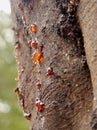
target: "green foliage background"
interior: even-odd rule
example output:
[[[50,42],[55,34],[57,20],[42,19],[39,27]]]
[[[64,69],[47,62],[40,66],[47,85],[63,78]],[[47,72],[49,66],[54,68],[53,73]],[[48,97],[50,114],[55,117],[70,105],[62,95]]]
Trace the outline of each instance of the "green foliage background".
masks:
[[[5,12],[0,12],[0,102],[8,104],[10,107],[11,108],[9,112],[1,112],[0,110],[0,130],[28,130],[28,122],[23,117],[22,111],[18,104],[17,96],[13,91],[17,84],[16,83],[14,79],[17,77],[17,72],[15,60],[14,55],[14,49],[13,44],[14,42],[13,37],[13,33],[11,29],[12,27],[11,19],[10,15],[3,13]]]

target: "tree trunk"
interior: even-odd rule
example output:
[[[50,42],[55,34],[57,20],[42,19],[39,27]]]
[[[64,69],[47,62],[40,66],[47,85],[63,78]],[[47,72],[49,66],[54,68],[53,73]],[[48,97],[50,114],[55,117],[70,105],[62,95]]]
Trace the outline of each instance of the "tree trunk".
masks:
[[[79,8],[79,15],[80,21],[82,28],[83,35],[84,39],[84,43],[86,54],[87,60],[89,67],[91,75],[91,77],[93,88],[94,99],[93,102],[93,107],[94,113],[93,111],[92,119],[91,123],[93,130],[97,130],[97,87],[96,89],[97,85],[97,44],[96,46],[97,39],[97,35],[96,37],[97,33],[96,29],[97,27],[97,15],[96,17],[97,11],[97,1],[95,0],[91,1],[93,0],[87,1],[89,0],[81,0]]]
[[[22,106],[24,113],[26,113],[25,117],[30,118],[31,113],[30,126],[30,130],[91,130],[90,125],[90,117],[92,110],[92,106],[93,98],[92,89],[91,78],[88,66],[86,61],[85,56],[83,45],[83,41],[79,27],[79,22],[78,24],[76,13],[77,9],[73,12],[77,22],[74,22],[73,25],[68,20],[72,12],[69,11],[72,3],[67,0],[22,0],[10,0],[11,2],[12,13],[13,23],[15,34],[15,39],[16,59],[18,67],[18,89],[15,90],[15,92],[18,92],[20,105]],[[96,66],[96,61],[90,57],[90,51],[91,39],[95,44],[96,36],[94,40],[89,32],[89,28],[85,28],[86,24],[83,18],[84,14],[83,13],[83,7],[88,3],[84,3],[84,0],[82,0],[80,5],[79,12],[85,44],[86,53],[92,77],[93,87],[97,84],[94,81],[95,77],[96,73],[94,70]],[[38,60],[39,62],[35,64],[33,60],[37,62],[33,57],[41,47],[42,51],[42,58],[44,58],[44,62]],[[37,38],[38,40],[38,45],[37,49],[33,48],[29,45],[28,46],[28,41],[31,39],[35,40]],[[43,111],[39,111],[37,108],[36,99],[39,98],[45,104],[42,107]],[[28,25],[35,24],[37,25],[38,29],[37,33],[33,33],[29,29]],[[90,12],[85,12],[89,15],[85,19],[90,21],[87,25],[91,22],[93,18],[89,19]],[[75,27],[76,27],[78,31],[77,34],[71,32],[73,27],[73,32]],[[78,1],[76,1],[72,8],[77,8]],[[48,74],[48,68],[53,71],[52,73]],[[94,65],[91,65],[92,62],[94,62]],[[43,48],[40,46],[43,44]],[[92,72],[92,66],[94,67]]]

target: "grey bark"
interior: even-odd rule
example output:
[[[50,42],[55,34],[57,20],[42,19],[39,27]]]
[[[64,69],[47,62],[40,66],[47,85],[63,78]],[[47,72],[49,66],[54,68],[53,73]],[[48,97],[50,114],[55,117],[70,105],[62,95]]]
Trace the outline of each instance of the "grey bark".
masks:
[[[15,39],[17,43],[18,40],[22,48],[16,49],[16,53],[17,53],[19,57],[17,60],[18,66],[18,70],[20,74],[20,80],[19,85],[21,86],[21,90],[19,94],[20,104],[22,103],[23,111],[31,114],[30,126],[30,130],[91,130],[90,125],[90,117],[92,110],[93,102],[93,98],[91,78],[88,66],[84,58],[83,54],[79,53],[81,48],[78,48],[76,44],[69,39],[69,44],[67,39],[64,40],[63,35],[59,36],[57,32],[57,25],[60,21],[62,14],[59,9],[56,5],[56,1],[52,0],[48,1],[49,0],[11,0],[12,16],[15,33]],[[17,4],[22,3],[25,16],[29,25],[35,23],[36,23],[38,27],[38,31],[36,35],[39,42],[44,44],[44,49],[43,49],[45,60],[43,64],[37,65],[33,63],[31,53],[33,53],[34,49],[31,50],[27,44],[28,40],[35,37],[35,35],[27,32],[27,28],[25,29],[21,19],[23,13],[18,9]],[[41,97],[45,105],[45,108],[43,112],[38,112],[35,105],[35,101],[38,96],[38,92],[36,86],[36,80],[41,78],[41,85],[42,83],[41,92]],[[54,74],[52,78],[48,78],[46,75],[48,66],[54,68]],[[80,22],[85,21],[82,18],[82,12],[83,12],[82,5],[80,5],[79,13],[81,21]],[[85,24],[82,28],[83,36],[86,31],[85,30]],[[17,31],[20,35],[16,35]],[[86,40],[87,35],[84,36]],[[81,15],[80,10],[82,10]],[[81,23],[82,27],[84,25]],[[88,50],[86,49],[88,53],[89,51]],[[85,41],[85,45],[87,44]],[[89,64],[90,63],[88,59]]]

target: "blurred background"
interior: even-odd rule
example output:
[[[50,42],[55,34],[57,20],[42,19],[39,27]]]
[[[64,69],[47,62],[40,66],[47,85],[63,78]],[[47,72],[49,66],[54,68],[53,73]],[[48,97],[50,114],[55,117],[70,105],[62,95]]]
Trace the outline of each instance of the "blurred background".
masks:
[[[2,0],[4,1],[0,1],[0,130],[28,130],[28,122],[23,117],[22,111],[18,104],[17,95],[13,92],[15,87],[17,86],[17,84],[15,80],[14,80],[17,75],[17,69],[14,56],[14,37],[12,29],[12,23],[11,16],[10,5],[9,0]]]

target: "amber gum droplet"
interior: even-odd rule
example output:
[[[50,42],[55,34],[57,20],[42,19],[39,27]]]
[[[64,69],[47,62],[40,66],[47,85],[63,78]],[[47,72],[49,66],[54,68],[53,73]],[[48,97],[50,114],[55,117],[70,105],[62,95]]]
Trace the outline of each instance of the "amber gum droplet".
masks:
[[[19,94],[19,92],[20,92],[18,87],[16,88],[15,88],[14,92]]]
[[[40,63],[44,62],[44,59],[43,52],[42,52],[38,50],[38,51],[33,54],[32,59],[34,63]]]
[[[31,25],[30,30],[35,33],[36,33],[38,29],[36,24],[32,24],[34,25]]]
[[[38,43],[36,41],[32,41],[31,44],[32,49],[33,48],[37,48]]]

